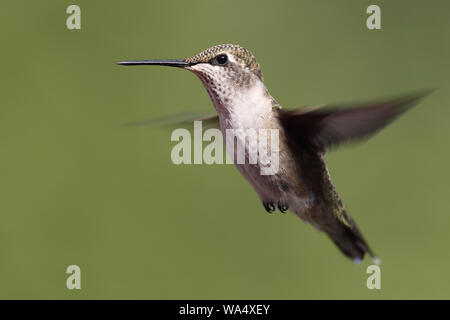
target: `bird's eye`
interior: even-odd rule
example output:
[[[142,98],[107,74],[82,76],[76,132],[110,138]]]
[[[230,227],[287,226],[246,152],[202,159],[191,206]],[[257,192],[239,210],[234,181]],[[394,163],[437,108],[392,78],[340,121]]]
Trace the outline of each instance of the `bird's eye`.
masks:
[[[215,59],[217,63],[217,64],[221,65],[225,65],[228,61],[228,56],[225,54],[222,54],[218,55]]]

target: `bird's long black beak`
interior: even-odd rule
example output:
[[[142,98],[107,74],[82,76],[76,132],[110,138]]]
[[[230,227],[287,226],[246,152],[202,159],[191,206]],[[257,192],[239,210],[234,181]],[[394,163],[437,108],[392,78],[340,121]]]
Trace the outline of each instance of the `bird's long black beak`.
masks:
[[[138,65],[155,65],[164,66],[179,67],[183,68],[192,65],[184,60],[172,59],[168,59],[166,60],[138,60],[122,61],[117,63],[117,64],[122,65],[133,65],[131,66]]]

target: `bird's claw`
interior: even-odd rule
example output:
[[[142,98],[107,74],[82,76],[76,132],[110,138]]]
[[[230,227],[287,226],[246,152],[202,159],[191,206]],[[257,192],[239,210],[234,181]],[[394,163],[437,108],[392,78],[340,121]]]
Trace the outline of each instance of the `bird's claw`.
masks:
[[[278,208],[281,213],[286,213],[287,209],[288,211],[288,206],[280,201],[278,203]]]
[[[282,202],[280,201],[279,201],[276,206],[273,202],[263,202],[263,205],[267,212],[269,213],[273,213],[278,207],[278,210],[282,213],[286,213],[287,209],[288,211],[288,206]]]
[[[273,202],[263,202],[263,205],[265,209],[268,213],[273,213],[276,209],[276,208]]]

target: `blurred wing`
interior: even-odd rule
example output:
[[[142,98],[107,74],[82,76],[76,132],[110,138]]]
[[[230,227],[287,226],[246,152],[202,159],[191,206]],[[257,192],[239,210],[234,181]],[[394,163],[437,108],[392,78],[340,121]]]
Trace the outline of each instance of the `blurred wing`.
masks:
[[[183,128],[192,129],[194,121],[202,121],[202,126],[203,130],[210,128],[220,128],[219,123],[218,114],[192,113],[182,113],[179,114],[163,117],[152,119],[136,122],[129,123],[127,126],[136,127],[158,127],[179,128]]]
[[[322,107],[298,109],[299,110],[279,110],[279,116],[280,120],[290,138],[307,145],[314,149],[322,151],[326,149],[344,142],[367,138],[375,133],[384,127],[415,104],[429,92],[425,92],[418,94],[413,94],[379,102],[362,104],[357,107],[348,107],[331,109]]]

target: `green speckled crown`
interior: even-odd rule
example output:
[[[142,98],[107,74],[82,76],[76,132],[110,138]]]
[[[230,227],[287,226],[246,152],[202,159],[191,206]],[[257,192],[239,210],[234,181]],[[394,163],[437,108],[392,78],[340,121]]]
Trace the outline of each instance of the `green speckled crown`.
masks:
[[[238,45],[228,44],[222,44],[207,49],[192,57],[186,59],[186,62],[193,63],[207,63],[209,60],[222,53],[227,53],[231,54],[240,60],[248,68],[253,72],[262,80],[263,78],[259,63],[256,60],[252,53],[246,49]]]

